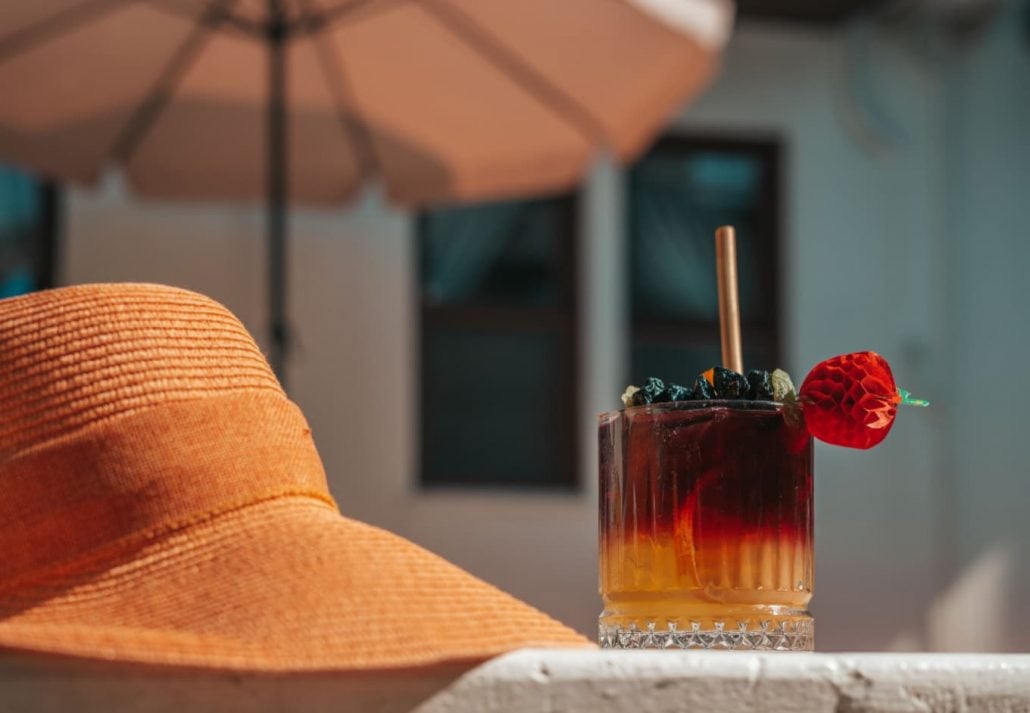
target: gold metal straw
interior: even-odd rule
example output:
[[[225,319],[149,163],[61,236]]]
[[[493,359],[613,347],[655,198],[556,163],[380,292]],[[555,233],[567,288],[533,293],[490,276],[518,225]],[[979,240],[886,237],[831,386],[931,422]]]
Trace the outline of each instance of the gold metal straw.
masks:
[[[740,330],[735,230],[732,226],[722,226],[717,229],[715,234],[717,278],[722,357],[723,367],[743,374],[742,352]]]

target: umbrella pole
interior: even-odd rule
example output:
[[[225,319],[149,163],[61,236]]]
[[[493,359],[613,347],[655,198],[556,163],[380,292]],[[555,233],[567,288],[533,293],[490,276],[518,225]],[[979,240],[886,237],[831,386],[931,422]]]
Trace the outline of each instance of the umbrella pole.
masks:
[[[286,386],[285,367],[290,345],[290,337],[286,311],[287,269],[286,238],[287,226],[286,184],[288,172],[286,139],[287,135],[285,97],[285,45],[286,33],[285,22],[280,12],[273,12],[269,29],[269,53],[270,63],[268,112],[267,215],[268,311],[270,344],[269,363],[285,390]],[[270,3],[276,11],[278,2]]]

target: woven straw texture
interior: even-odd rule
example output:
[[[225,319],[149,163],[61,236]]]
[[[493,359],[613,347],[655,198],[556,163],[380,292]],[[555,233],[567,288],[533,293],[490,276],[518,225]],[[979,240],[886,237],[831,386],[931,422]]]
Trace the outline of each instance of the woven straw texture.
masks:
[[[131,662],[271,671],[397,669],[448,663],[472,663],[525,646],[590,646],[584,638],[537,611],[402,538],[341,516],[330,496],[311,433],[299,409],[286,398],[249,334],[229,311],[207,298],[178,289],[147,285],[97,285],[66,288],[0,301],[0,648]]]

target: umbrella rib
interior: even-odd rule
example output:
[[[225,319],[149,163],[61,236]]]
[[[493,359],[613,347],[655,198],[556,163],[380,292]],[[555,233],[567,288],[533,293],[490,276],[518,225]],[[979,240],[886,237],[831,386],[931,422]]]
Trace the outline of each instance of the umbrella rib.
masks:
[[[224,0],[214,4],[207,10],[177,49],[158,77],[153,87],[133,113],[114,143],[111,154],[117,160],[123,163],[127,163],[168,102],[171,95],[183,75],[209,38],[218,18],[224,17],[224,11],[233,4],[233,0]]]
[[[296,23],[297,29],[309,32],[315,32],[350,16],[356,15],[360,17],[378,13],[392,5],[399,4],[405,0],[354,0],[346,0],[338,4],[324,9],[320,12],[315,12]],[[367,11],[362,15],[362,10]]]
[[[50,39],[73,30],[92,21],[120,5],[128,5],[131,0],[88,0],[56,14],[38,21],[4,38],[0,38],[0,62],[6,61]]]
[[[422,0],[416,5],[428,12],[481,56],[500,70],[543,104],[560,116],[578,126],[579,130],[594,141],[600,143],[607,143],[608,136],[602,124],[579,102],[555,84],[549,81],[517,54],[506,47],[478,22],[445,0]]]
[[[217,14],[211,10],[214,5],[218,7],[219,3],[213,3],[207,6],[209,11],[206,15],[205,19],[210,25],[231,28],[243,34],[263,41],[267,39],[267,28],[259,22],[251,20],[232,13],[230,8],[224,8]],[[196,21],[196,14],[177,4],[162,3],[157,0],[136,0],[140,2],[145,2],[149,7],[174,17],[186,18],[192,21]]]
[[[367,175],[379,175],[383,166],[377,156],[368,126],[353,112],[345,110],[345,96],[353,96],[353,91],[339,54],[332,43],[327,40],[324,33],[317,33],[313,39],[325,79],[332,95],[339,121],[355,148],[361,172]],[[307,0],[300,0],[305,9],[309,7]]]

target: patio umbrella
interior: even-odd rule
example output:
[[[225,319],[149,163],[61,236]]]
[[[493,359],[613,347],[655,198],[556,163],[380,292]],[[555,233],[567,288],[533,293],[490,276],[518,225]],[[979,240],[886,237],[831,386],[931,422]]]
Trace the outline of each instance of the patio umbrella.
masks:
[[[120,165],[138,194],[175,199],[263,200],[267,202],[270,362],[281,377],[288,346],[286,311],[286,209],[288,204],[338,204],[353,196],[368,178],[380,182],[392,201],[409,205],[506,197],[571,187],[579,180],[594,150],[603,145],[624,161],[639,155],[672,112],[707,82],[728,32],[733,8],[721,0],[102,0],[5,0],[0,6],[0,158],[60,180],[91,182],[108,166]]]

